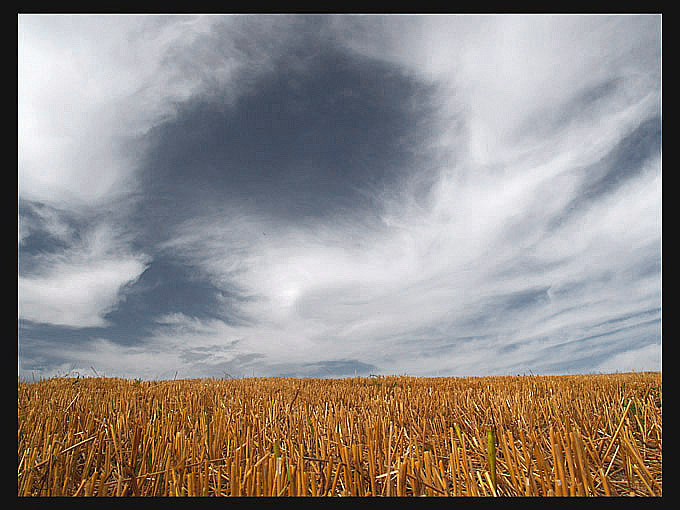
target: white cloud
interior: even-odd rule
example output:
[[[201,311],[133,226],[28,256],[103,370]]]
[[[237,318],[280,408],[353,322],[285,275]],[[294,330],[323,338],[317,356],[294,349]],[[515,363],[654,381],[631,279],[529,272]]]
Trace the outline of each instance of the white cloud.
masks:
[[[94,205],[112,199],[112,195],[135,191],[134,172],[136,163],[124,146],[125,140],[144,132],[160,119],[172,113],[172,101],[182,101],[205,85],[190,76],[178,81],[171,68],[164,64],[168,50],[179,41],[188,44],[207,30],[214,19],[210,17],[163,17],[100,15],[75,16],[39,15],[20,15],[19,22],[18,80],[19,193],[22,198],[71,208]]]
[[[86,235],[80,244],[74,245],[66,251],[40,256],[39,271],[19,278],[19,318],[40,323],[78,328],[107,326],[105,315],[114,309],[123,297],[122,290],[125,285],[134,282],[144,271],[148,261],[145,256],[131,254],[115,232],[106,226],[100,225]]]
[[[145,267],[139,260],[132,259],[120,261],[98,262],[84,265],[74,264],[57,264],[49,274],[43,277],[21,277],[19,283],[20,317],[25,320],[62,326],[77,327],[101,327],[107,325],[104,315],[114,309],[120,298],[119,294],[121,287],[136,280]]]
[[[346,31],[348,18],[339,17],[335,22],[338,39],[355,51],[402,65],[426,79],[443,84],[448,97],[444,102],[452,112],[464,112],[469,133],[468,152],[469,159],[480,167],[502,163],[515,156],[525,154],[528,148],[512,135],[523,123],[578,92],[613,77],[624,79],[625,104],[655,90],[659,102],[660,56],[660,16],[534,15],[441,15],[406,16],[381,17],[378,23],[372,16],[355,18],[350,21],[365,29]]]
[[[597,366],[594,371],[608,373],[612,372],[645,371],[661,371],[661,344],[653,343],[640,348],[628,350],[624,352],[615,354],[608,359]]]

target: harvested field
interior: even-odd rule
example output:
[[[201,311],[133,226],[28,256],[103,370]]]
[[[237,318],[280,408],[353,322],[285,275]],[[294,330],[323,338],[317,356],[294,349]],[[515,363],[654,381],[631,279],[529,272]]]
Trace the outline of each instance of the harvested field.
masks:
[[[18,496],[569,496],[662,496],[662,375],[656,372],[594,375],[443,378],[388,376],[334,379],[254,378],[222,380],[208,379],[146,381],[105,378],[56,378],[32,382],[18,382]]]

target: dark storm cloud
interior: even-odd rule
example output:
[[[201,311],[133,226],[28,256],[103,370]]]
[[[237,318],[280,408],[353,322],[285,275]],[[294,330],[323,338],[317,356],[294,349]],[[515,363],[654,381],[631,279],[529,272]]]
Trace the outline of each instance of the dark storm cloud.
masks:
[[[299,221],[336,215],[375,214],[380,204],[376,197],[399,184],[416,167],[422,180],[427,180],[428,162],[419,149],[434,118],[431,90],[421,82],[391,66],[354,55],[316,38],[309,38],[297,45],[295,51],[278,58],[272,70],[261,75],[234,104],[221,104],[215,98],[193,98],[178,106],[177,117],[153,128],[146,140],[148,151],[141,170],[143,205],[138,217],[153,235],[194,214],[227,204],[285,221]]]

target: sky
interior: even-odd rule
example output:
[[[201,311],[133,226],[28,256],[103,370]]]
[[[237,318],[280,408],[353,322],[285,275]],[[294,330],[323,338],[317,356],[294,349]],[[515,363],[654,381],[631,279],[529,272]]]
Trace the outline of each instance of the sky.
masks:
[[[18,371],[24,379],[71,375],[152,379],[193,378],[286,377],[551,375],[661,370],[661,15],[421,15],[377,14],[87,15],[18,15]]]

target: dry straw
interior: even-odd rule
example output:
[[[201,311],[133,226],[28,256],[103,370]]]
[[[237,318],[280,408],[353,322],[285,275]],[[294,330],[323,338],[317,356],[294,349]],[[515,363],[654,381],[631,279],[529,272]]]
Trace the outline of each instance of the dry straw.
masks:
[[[338,379],[261,378],[218,380],[133,381],[110,378],[61,378],[18,383],[18,496],[455,496],[662,496],[662,400],[660,372],[602,375],[447,378],[382,377]]]

